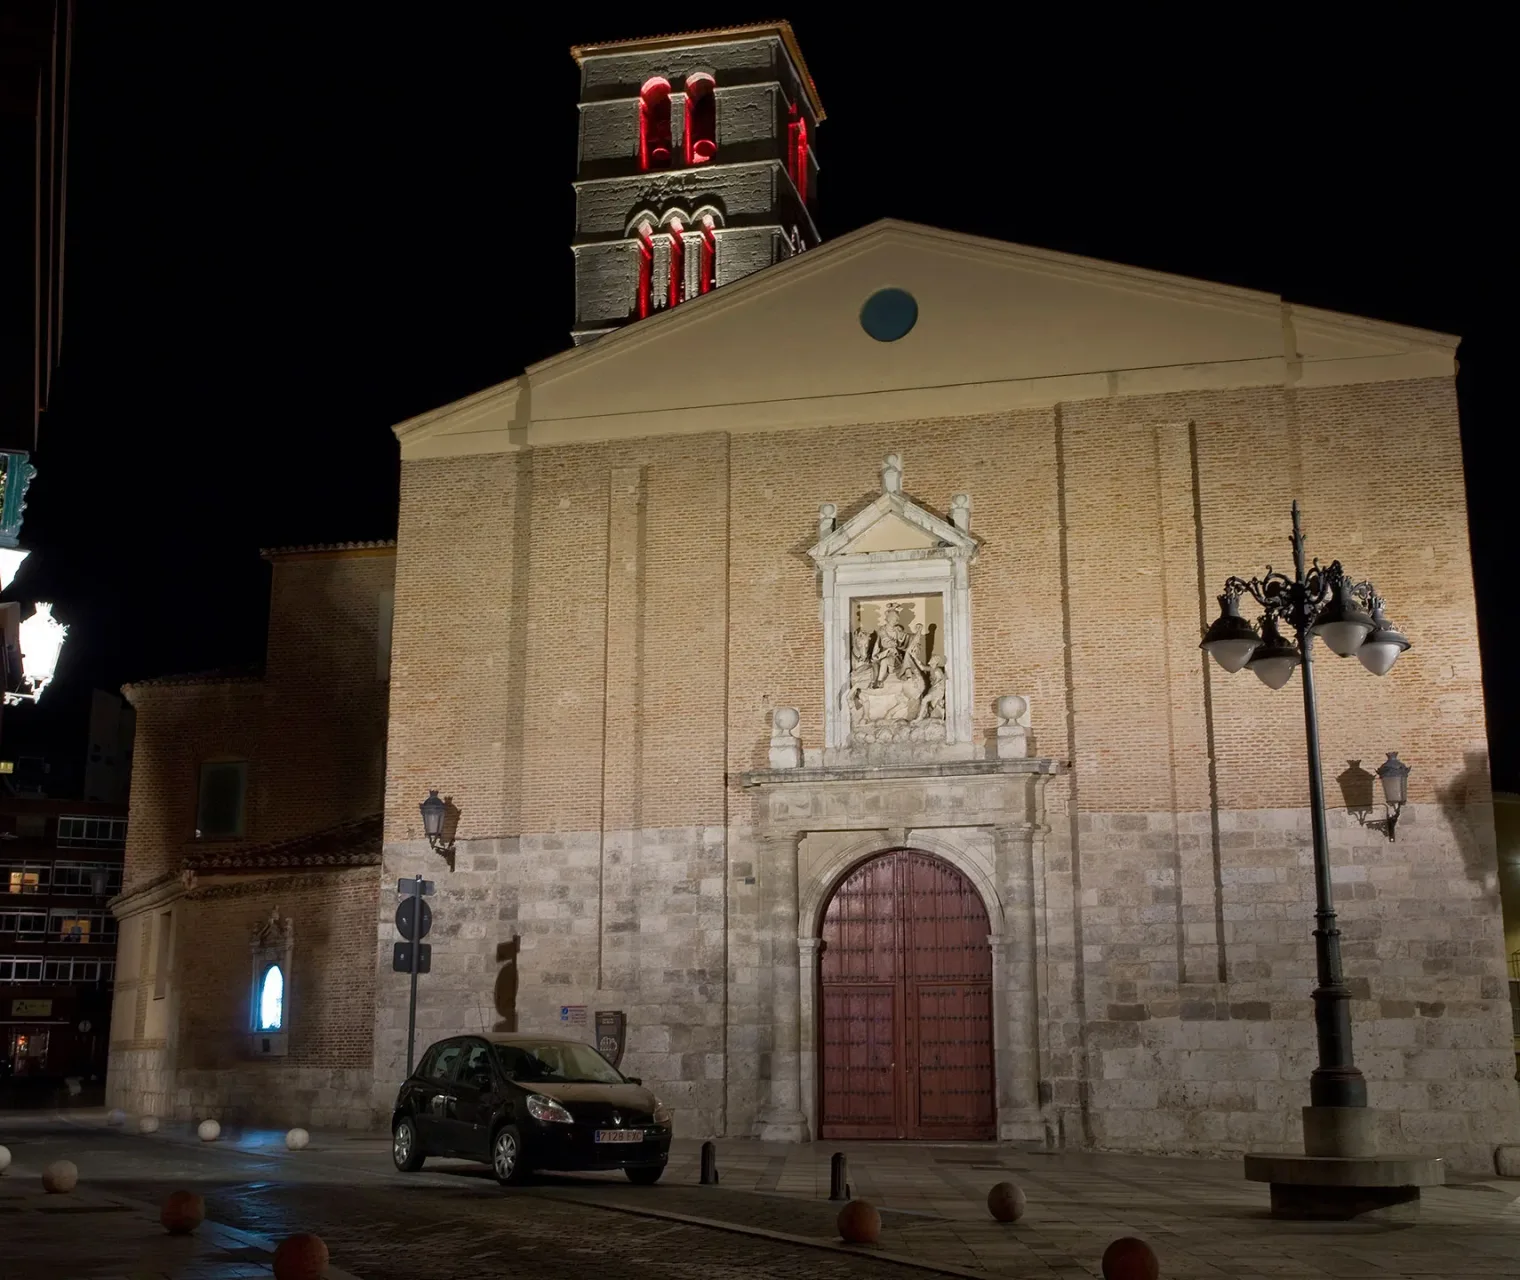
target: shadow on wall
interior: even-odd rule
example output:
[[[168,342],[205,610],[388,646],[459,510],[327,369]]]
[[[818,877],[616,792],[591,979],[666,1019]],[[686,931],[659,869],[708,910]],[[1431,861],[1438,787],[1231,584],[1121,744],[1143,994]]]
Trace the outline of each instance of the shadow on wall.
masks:
[[[1335,779],[1341,791],[1346,811],[1364,825],[1372,812],[1376,802],[1376,775],[1362,767],[1361,760],[1349,760],[1347,768]]]
[[[496,1032],[514,1033],[518,1028],[516,1005],[518,990],[518,967],[517,962],[521,938],[515,934],[509,941],[499,943],[496,950],[496,960],[500,967],[494,986],[494,1005],[498,1018],[492,1029]]]
[[[1465,753],[1463,770],[1445,787],[1437,788],[1437,801],[1451,828],[1463,861],[1464,870],[1469,879],[1497,894],[1498,888],[1496,852],[1491,840],[1486,839],[1474,822],[1474,812],[1492,815],[1492,795],[1487,752],[1474,751]]]

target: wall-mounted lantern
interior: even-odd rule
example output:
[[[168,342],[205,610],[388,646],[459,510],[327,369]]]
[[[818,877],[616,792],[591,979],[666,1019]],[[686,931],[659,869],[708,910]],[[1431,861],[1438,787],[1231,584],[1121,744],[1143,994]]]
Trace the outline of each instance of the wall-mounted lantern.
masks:
[[[1379,825],[1390,841],[1395,840],[1395,830],[1398,818],[1407,798],[1407,778],[1412,768],[1398,759],[1398,752],[1390,752],[1382,765],[1375,771],[1382,788],[1387,812],[1385,817]]]
[[[437,789],[430,789],[428,796],[419,806],[423,824],[423,830],[431,848],[436,852],[445,857],[451,856],[454,849],[454,841],[446,836],[445,825],[449,806],[439,795]]]

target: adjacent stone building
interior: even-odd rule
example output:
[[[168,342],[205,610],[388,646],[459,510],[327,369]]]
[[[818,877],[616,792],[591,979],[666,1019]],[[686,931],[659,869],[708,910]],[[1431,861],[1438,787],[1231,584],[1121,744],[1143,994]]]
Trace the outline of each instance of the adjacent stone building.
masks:
[[[124,690],[138,713],[123,891],[111,904],[120,926],[107,1088],[108,1103],[138,1114],[249,1123],[368,1126],[372,1054],[374,918],[378,891],[394,544],[369,543],[265,551],[272,573],[267,659],[262,672],[179,677],[139,682]],[[277,1027],[260,1029],[260,995],[277,983],[282,1000]]]
[[[249,973],[241,934],[275,909],[294,918],[288,1052],[386,1117],[405,1062],[407,978],[391,970],[395,881],[421,873],[438,884],[417,1038],[489,1028],[595,1032],[597,1013],[622,1014],[623,1069],[653,1084],[687,1136],[989,1138],[1156,1153],[1295,1145],[1314,1060],[1311,871],[1300,694],[1208,665],[1198,643],[1226,577],[1287,563],[1290,502],[1301,501],[1313,553],[1374,581],[1414,646],[1385,679],[1325,655],[1318,667],[1334,870],[1360,1061],[1389,1141],[1487,1169],[1494,1144],[1520,1139],[1450,337],[1317,310],[1264,294],[889,221],[818,246],[784,157],[770,154],[795,108],[810,132],[823,116],[787,29],[765,26],[585,50],[576,346],[510,381],[397,426],[402,462],[381,862],[282,881],[259,868],[247,891],[219,872],[216,902],[173,907],[207,922],[198,955]],[[122,966],[150,984],[153,894],[180,894],[185,860],[205,859],[185,797],[195,761],[234,751],[232,727],[287,716],[256,750],[311,732],[285,794],[320,796],[384,744],[364,626],[293,702],[278,692],[274,622],[266,683],[137,692],[139,779],[134,779]],[[200,994],[165,1024],[142,985],[112,1024],[137,1029],[113,1051],[113,1086],[142,1106],[295,1097],[312,1079],[256,1056],[249,986],[235,1011]],[[1415,768],[1393,842],[1360,794],[1369,766],[1394,749]],[[358,785],[296,822],[272,800],[254,837],[280,842],[377,809]],[[417,805],[434,788],[450,803],[445,846],[424,840]],[[754,247],[792,217],[808,252],[762,254]],[[368,1020],[337,1052],[326,1037],[340,1000]],[[680,125],[694,95],[716,101],[710,134]],[[286,936],[263,931],[254,951],[266,976]],[[302,958],[310,934],[344,940],[315,963]],[[390,561],[372,561],[364,600],[389,584]],[[350,946],[348,909],[378,926]]]

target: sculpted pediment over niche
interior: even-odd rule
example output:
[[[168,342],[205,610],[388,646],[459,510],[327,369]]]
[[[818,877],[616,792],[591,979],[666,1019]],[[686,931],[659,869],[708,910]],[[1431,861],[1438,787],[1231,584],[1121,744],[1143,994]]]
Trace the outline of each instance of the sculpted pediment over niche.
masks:
[[[902,492],[902,458],[892,453],[880,466],[881,495],[842,524],[835,504],[825,502],[819,512],[819,541],[809,550],[821,577],[825,639],[826,763],[968,759],[974,750],[971,740],[972,677],[968,566],[975,560],[979,541],[970,533],[971,505],[969,494],[954,495],[947,520],[908,499]]]

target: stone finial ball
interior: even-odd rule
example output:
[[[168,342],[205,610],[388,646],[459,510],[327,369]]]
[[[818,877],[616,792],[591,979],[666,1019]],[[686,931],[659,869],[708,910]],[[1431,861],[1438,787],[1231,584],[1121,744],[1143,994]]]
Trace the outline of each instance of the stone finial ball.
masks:
[[[75,1164],[66,1160],[58,1160],[47,1166],[42,1175],[42,1181],[45,1192],[56,1194],[65,1194],[73,1191],[78,1182],[78,1171]]]
[[[1123,1237],[1113,1241],[1104,1252],[1101,1264],[1103,1280],[1159,1280],[1159,1262],[1155,1253],[1147,1243],[1135,1237]]]
[[[160,1126],[160,1122],[158,1117],[150,1115],[145,1115],[138,1120],[138,1131],[143,1134],[150,1134],[156,1132]]]
[[[799,711],[792,707],[779,707],[774,710],[773,717],[775,726],[782,731],[789,732],[797,727],[800,719]]]
[[[219,1138],[221,1131],[220,1123],[212,1118],[200,1122],[197,1131],[199,1138],[204,1142],[214,1142]]]
[[[0,1174],[3,1174],[8,1168],[11,1163],[12,1159],[11,1153],[7,1147],[0,1145]]]
[[[298,1126],[289,1130],[285,1137],[285,1143],[288,1149],[294,1151],[304,1150],[309,1144],[310,1138],[309,1132],[305,1129]]]
[[[202,1196],[186,1190],[176,1190],[166,1197],[161,1207],[160,1220],[166,1231],[174,1235],[191,1234],[203,1221],[206,1214]]]
[[[999,1222],[1013,1222],[1022,1217],[1026,1209],[1026,1196],[1023,1190],[1015,1184],[1006,1181],[995,1184],[990,1190],[987,1197],[987,1207],[992,1216]]]
[[[114,1108],[108,1113],[107,1122],[110,1126],[117,1127],[124,1125],[127,1117],[125,1112],[119,1108]]]
[[[329,1264],[329,1251],[324,1241],[314,1234],[300,1233],[289,1237],[280,1242],[274,1254],[272,1267],[275,1280],[322,1280]]]
[[[838,1215],[837,1224],[840,1235],[847,1244],[875,1244],[879,1240],[881,1229],[881,1219],[878,1210],[868,1201],[856,1199],[845,1205]]]
[[[1005,721],[1011,723],[1017,722],[1028,709],[1027,699],[1018,695],[1004,695],[995,700],[994,708],[997,715]]]

